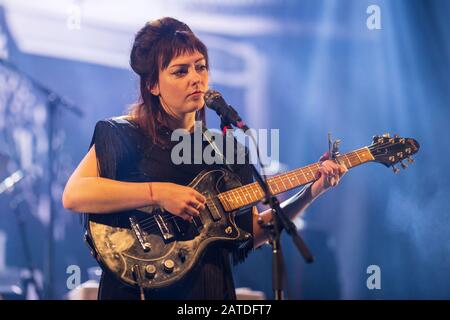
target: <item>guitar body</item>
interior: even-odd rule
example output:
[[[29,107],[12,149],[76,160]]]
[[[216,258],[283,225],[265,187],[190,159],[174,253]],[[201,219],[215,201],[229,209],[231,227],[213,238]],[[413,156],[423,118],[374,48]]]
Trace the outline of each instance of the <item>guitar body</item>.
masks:
[[[130,285],[137,285],[149,289],[155,289],[169,286],[185,277],[194,267],[204,252],[206,247],[216,242],[240,243],[250,239],[252,235],[237,227],[235,221],[235,217],[238,211],[226,212],[217,197],[219,193],[242,185],[238,177],[224,168],[201,172],[189,185],[205,196],[207,200],[205,208],[193,222],[188,222],[167,212],[160,208],[149,208],[122,212],[130,221],[128,225],[117,226],[96,222],[89,218],[86,239],[91,248],[92,253],[101,265],[114,273],[123,282]]]

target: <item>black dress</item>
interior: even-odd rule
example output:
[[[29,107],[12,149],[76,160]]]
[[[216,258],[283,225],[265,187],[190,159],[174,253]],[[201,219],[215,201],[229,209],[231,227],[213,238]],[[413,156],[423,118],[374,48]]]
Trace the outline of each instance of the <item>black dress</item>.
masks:
[[[100,176],[121,181],[143,181],[170,182],[182,185],[188,185],[203,169],[212,169],[218,166],[224,166],[219,164],[208,165],[204,163],[200,164],[174,164],[171,160],[171,150],[177,142],[172,142],[164,147],[151,143],[150,137],[142,133],[135,123],[121,118],[115,118],[99,121],[96,125],[93,137],[90,146],[94,144],[97,156]],[[215,245],[208,247],[197,269],[175,285],[156,291],[145,291],[146,299],[236,299],[230,261],[230,254],[235,264],[244,260],[252,246],[252,238],[245,245],[238,248]],[[121,282],[107,270],[103,270],[99,292],[99,299],[139,299],[139,290]],[[246,153],[246,164],[237,164],[231,165],[232,170],[240,177],[242,184],[247,184],[253,182],[251,169],[248,164],[248,150],[244,149]],[[114,222],[119,224],[124,215],[114,214],[89,214],[89,219],[99,222],[108,223]],[[251,212],[249,208],[245,213],[236,218],[236,222],[243,229],[252,233],[252,221]],[[170,140],[171,131],[163,127],[159,132]],[[206,146],[208,142],[203,142],[202,149]]]

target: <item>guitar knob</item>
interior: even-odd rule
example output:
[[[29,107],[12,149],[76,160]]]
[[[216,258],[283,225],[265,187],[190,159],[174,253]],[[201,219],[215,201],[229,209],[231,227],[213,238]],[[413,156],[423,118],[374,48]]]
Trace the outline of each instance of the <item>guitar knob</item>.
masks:
[[[410,164],[414,162],[414,160],[410,155],[407,159],[408,163],[410,163]]]
[[[154,265],[148,264],[150,265],[146,265],[145,270],[145,274],[147,278],[153,279],[156,274],[156,267]]]
[[[381,136],[385,138],[390,138],[390,134],[389,133],[385,133]]]
[[[409,166],[407,164],[403,163],[403,161],[401,162],[400,163],[403,169],[405,169]]]
[[[173,272],[173,271],[175,264],[173,260],[169,259],[167,260],[165,260],[163,264],[164,268],[164,270],[166,273],[170,273]]]
[[[186,259],[186,254],[187,254],[186,250],[182,249],[178,252],[178,256],[181,262],[184,263]]]
[[[394,166],[392,166],[393,172],[396,174],[401,170],[399,169]]]

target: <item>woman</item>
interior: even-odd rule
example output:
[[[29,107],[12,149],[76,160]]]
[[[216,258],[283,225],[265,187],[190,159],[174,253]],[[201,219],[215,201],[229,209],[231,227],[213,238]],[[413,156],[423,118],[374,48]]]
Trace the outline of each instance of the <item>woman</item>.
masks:
[[[205,121],[204,94],[208,88],[208,73],[209,65],[207,49],[186,24],[172,18],[164,18],[146,24],[136,35],[130,58],[131,67],[139,75],[141,100],[135,105],[127,116],[98,122],[94,134],[89,151],[67,182],[62,199],[64,207],[76,212],[88,212],[91,220],[118,224],[123,217],[120,212],[152,205],[162,207],[171,214],[191,222],[205,207],[205,197],[194,189],[187,186],[201,170],[222,165],[190,164],[175,165],[171,159],[172,144],[170,136],[174,129],[183,129],[187,134],[194,135],[194,122]],[[235,294],[229,259],[230,251],[237,262],[243,259],[251,247],[255,248],[268,241],[267,236],[257,220],[268,222],[272,219],[271,211],[259,212],[253,206],[251,214],[241,215],[237,223],[241,228],[250,232],[254,236],[249,241],[250,245],[239,249],[214,245],[207,248],[197,270],[175,285],[155,292],[144,292],[147,299],[235,299]],[[323,161],[320,170],[320,178],[303,191],[282,204],[287,215],[292,219],[303,211],[307,205],[330,187],[338,183],[346,168],[331,161]],[[139,299],[139,290],[123,284],[105,270],[100,281],[99,299]],[[252,183],[252,174],[248,164],[235,165],[231,168],[240,178],[243,184]]]

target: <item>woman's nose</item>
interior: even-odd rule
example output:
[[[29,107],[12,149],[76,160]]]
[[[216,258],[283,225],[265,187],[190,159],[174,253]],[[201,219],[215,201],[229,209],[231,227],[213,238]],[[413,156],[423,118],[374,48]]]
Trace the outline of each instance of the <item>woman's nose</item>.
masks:
[[[200,82],[202,78],[200,74],[197,70],[194,69],[194,70],[191,75],[191,80],[192,84],[196,84]]]

